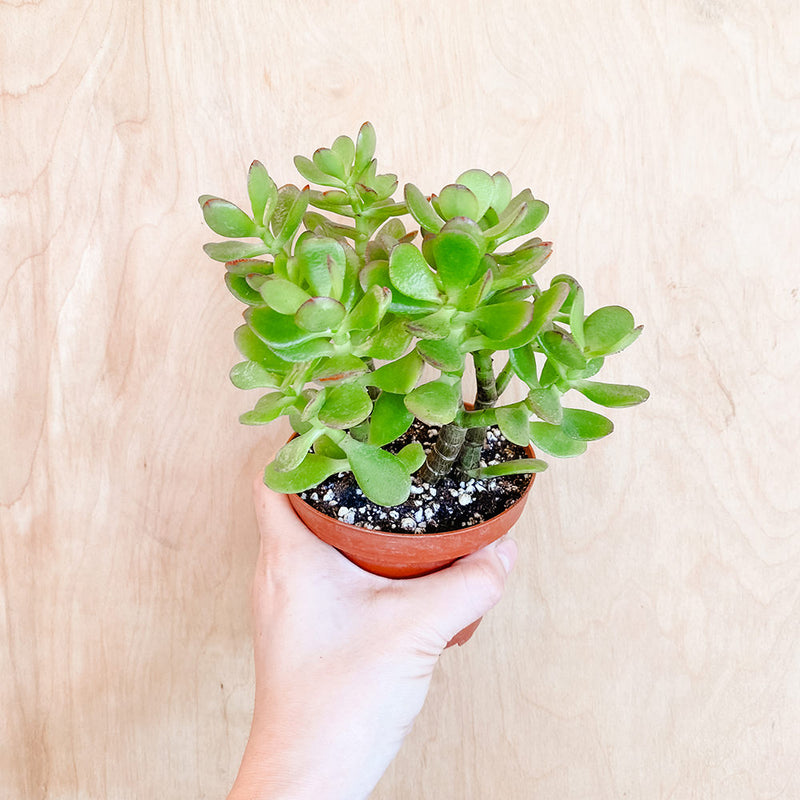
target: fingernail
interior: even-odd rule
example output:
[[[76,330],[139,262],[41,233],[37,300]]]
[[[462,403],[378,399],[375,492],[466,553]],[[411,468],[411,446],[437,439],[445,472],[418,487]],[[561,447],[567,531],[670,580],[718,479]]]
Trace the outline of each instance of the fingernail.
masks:
[[[504,539],[495,547],[495,553],[502,565],[506,574],[509,574],[515,563],[518,551],[517,545],[513,539]]]

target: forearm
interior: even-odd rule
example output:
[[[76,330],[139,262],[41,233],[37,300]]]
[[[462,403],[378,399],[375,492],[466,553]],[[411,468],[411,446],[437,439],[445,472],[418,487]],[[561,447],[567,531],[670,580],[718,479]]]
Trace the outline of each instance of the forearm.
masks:
[[[368,797],[384,770],[399,748],[401,736],[393,736],[375,722],[387,716],[370,686],[370,679],[353,667],[351,683],[329,673],[313,675],[314,667],[309,664],[308,674],[287,692],[271,686],[268,692],[258,691],[253,723],[239,773],[228,800],[360,800]]]

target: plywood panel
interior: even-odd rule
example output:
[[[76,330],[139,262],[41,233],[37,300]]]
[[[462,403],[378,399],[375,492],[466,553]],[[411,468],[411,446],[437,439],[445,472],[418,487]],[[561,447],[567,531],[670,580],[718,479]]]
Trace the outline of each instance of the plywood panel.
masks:
[[[56,0],[0,4],[0,318],[3,409],[0,419],[0,798],[224,797],[247,735],[252,685],[247,596],[256,543],[248,480],[283,431],[258,434],[235,423],[247,400],[226,381],[238,309],[199,247],[207,239],[194,198],[203,191],[242,199],[246,167],[259,157],[281,181],[292,180],[291,155],[309,152],[370,118],[378,128],[380,164],[432,192],[470,166],[501,169],[551,203],[546,235],[556,242],[553,268],[580,276],[592,306],[618,302],[632,308],[647,330],[628,357],[608,366],[609,379],[643,383],[654,391],[648,405],[615,415],[619,430],[581,459],[552,465],[516,532],[522,553],[507,596],[466,649],[443,657],[426,709],[374,797],[572,800],[627,797],[718,800],[800,797],[800,549],[797,457],[800,379],[800,93],[800,15],[797,4],[775,0],[757,4],[702,0],[668,3],[378,2],[100,3]]]

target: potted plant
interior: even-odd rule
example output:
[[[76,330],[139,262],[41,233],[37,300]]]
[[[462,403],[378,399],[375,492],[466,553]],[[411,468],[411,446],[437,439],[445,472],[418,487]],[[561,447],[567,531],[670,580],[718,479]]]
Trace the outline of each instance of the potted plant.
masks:
[[[309,158],[296,156],[294,165],[305,180],[322,188],[277,186],[261,163],[254,161],[248,175],[249,212],[222,198],[204,195],[199,200],[207,225],[226,239],[203,247],[212,259],[225,263],[227,288],[247,307],[234,339],[245,360],[232,367],[231,380],[238,388],[267,390],[240,422],[259,426],[287,416],[295,433],[266,467],[264,481],[274,490],[291,494],[294,509],[321,536],[367,569],[389,576],[422,575],[503,535],[518,517],[534,474],[546,468],[530,447],[557,457],[575,457],[614,428],[603,414],[562,404],[570,390],[601,406],[616,408],[642,403],[649,395],[642,387],[599,382],[595,378],[605,359],[629,346],[642,332],[627,309],[610,305],[585,314],[584,291],[573,277],[560,273],[546,287],[533,277],[551,255],[551,243],[530,236],[546,218],[549,207],[526,189],[514,195],[507,176],[471,168],[431,198],[409,183],[396,201],[397,176],[377,173],[374,128],[365,122],[355,141],[344,135]],[[525,400],[504,403],[502,396],[513,379],[526,386]],[[464,379],[474,369],[475,396],[465,399]],[[496,370],[496,354],[508,354],[505,363]]]

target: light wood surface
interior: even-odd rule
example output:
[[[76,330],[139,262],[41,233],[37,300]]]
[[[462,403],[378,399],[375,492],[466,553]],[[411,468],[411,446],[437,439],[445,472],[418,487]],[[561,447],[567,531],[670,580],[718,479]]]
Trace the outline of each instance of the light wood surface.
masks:
[[[264,432],[236,424],[249,399],[227,383],[239,310],[199,247],[209,238],[194,198],[205,191],[244,201],[246,168],[258,157],[280,181],[295,180],[290,158],[374,122],[381,166],[433,192],[469,166],[501,170],[551,203],[546,232],[557,248],[549,267],[578,275],[592,307],[619,301],[647,326],[642,340],[604,375],[652,388],[648,404],[616,414],[617,432],[580,459],[552,463],[515,533],[522,553],[507,595],[466,648],[443,657],[425,710],[373,797],[474,800],[753,800],[800,797],[800,413],[800,5],[786,0],[580,3],[462,2],[29,2],[0,2],[0,451],[0,798],[224,798],[248,733],[252,685],[248,593],[256,543],[248,484],[282,430]]]

